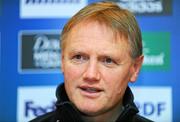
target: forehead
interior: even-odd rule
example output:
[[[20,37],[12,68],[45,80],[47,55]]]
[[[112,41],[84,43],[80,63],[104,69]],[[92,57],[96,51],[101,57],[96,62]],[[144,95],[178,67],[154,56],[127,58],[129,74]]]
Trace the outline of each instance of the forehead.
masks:
[[[116,36],[112,30],[108,27],[104,25],[97,22],[94,22],[90,23],[82,23],[77,25],[73,28],[69,34],[68,38],[66,40],[66,46],[64,47],[76,50],[92,50],[96,52],[100,52],[104,53],[107,52],[111,53],[115,52],[117,53],[126,52],[126,55],[129,51],[129,46],[125,37],[124,39],[123,36]]]
[[[128,41],[127,36],[122,33],[121,32],[110,27],[104,23],[102,23],[98,21],[83,21],[79,23],[72,28],[67,37],[67,40],[73,40],[75,38],[83,38],[84,36],[87,37],[91,38],[102,39],[107,38],[105,39],[113,42],[122,41],[126,41],[127,45],[128,43]]]
[[[89,36],[87,35],[92,36],[100,37],[101,38],[102,36],[106,36],[104,35],[108,36],[108,38],[114,38],[113,35],[113,33],[111,29],[107,27],[103,24],[101,24],[98,22],[87,22],[89,23],[85,22],[81,22],[83,23],[80,23],[73,28],[72,29],[71,33],[70,31],[70,36],[77,36],[75,37],[80,36],[80,37],[85,36]],[[106,34],[107,34],[109,35],[107,35]]]

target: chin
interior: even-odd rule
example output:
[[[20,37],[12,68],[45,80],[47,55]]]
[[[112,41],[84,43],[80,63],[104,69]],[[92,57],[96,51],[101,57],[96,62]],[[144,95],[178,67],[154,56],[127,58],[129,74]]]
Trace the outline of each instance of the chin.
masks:
[[[84,107],[80,106],[82,107],[78,109],[82,112],[80,113],[82,113],[88,116],[95,116],[103,112],[101,111],[103,110],[98,109],[97,107],[89,108],[89,105],[88,107]]]

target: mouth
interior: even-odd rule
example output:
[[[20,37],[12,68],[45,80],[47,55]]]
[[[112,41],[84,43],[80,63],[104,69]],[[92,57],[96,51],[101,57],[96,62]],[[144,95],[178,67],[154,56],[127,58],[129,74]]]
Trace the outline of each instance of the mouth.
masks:
[[[101,91],[102,90],[92,87],[88,87],[86,88],[82,87],[81,90],[91,93],[96,93]]]
[[[79,89],[80,89],[82,94],[89,97],[96,97],[100,95],[100,94],[103,90],[101,88],[90,86],[80,86]]]

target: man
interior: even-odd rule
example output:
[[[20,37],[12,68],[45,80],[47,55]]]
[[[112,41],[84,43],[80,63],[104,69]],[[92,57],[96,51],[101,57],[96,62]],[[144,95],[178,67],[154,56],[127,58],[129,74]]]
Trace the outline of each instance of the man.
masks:
[[[128,84],[130,82],[135,82],[139,73],[143,61],[141,33],[135,18],[129,11],[121,8],[115,4],[110,2],[100,2],[91,4],[81,10],[74,16],[73,16],[65,26],[61,34],[62,64],[62,71],[64,75],[64,83],[59,86],[56,93],[57,97],[56,110],[45,115],[39,117],[31,122],[105,122],[148,122],[151,121],[138,115],[138,110],[133,101],[133,96]]]

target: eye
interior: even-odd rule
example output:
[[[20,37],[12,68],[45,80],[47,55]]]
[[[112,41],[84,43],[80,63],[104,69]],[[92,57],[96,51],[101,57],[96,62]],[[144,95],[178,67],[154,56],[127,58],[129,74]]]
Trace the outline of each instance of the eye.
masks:
[[[105,58],[104,60],[104,64],[105,63],[109,64],[114,62],[113,61],[111,58]]]
[[[73,56],[72,56],[71,60],[76,63],[81,63],[85,62],[88,58],[87,56],[81,54],[77,54]]]
[[[72,58],[79,60],[81,60],[83,57],[82,56],[78,54],[79,55],[76,55]]]
[[[110,67],[116,65],[118,63],[114,62],[116,61],[109,57],[104,57],[102,60],[102,61],[104,64],[104,65],[109,67],[110,65]]]

